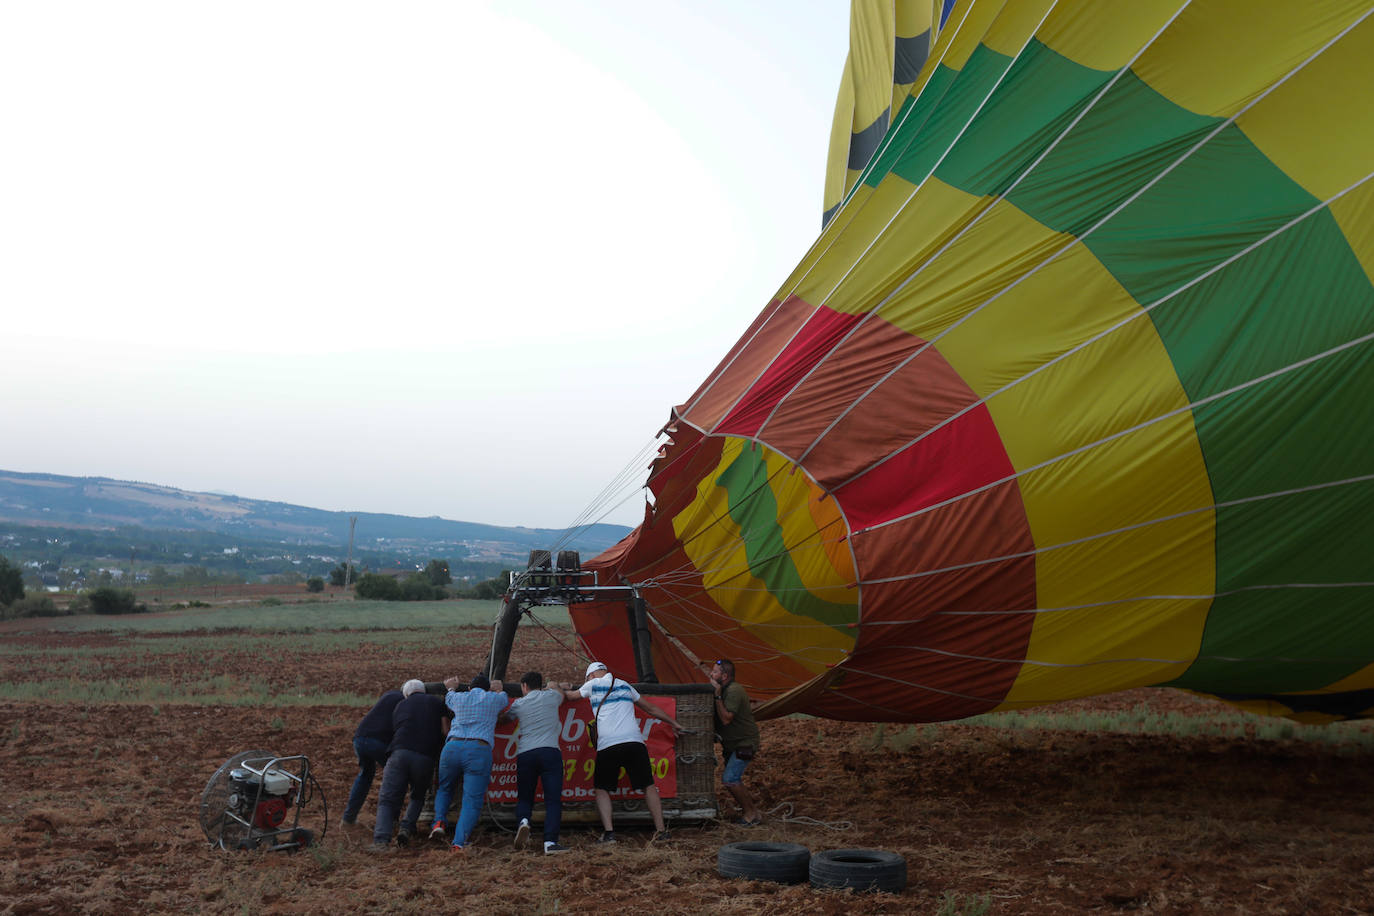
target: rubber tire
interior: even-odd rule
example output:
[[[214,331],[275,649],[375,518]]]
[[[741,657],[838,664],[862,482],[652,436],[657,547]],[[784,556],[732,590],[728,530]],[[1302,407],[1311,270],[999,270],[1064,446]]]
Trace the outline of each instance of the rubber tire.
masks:
[[[743,841],[724,845],[719,849],[717,870],[720,877],[733,878],[739,877],[771,881],[784,884],[798,884],[807,881],[811,855],[808,848],[799,844],[752,841]]]
[[[838,849],[819,852],[810,858],[809,873],[811,886],[821,888],[853,888],[860,891],[881,891],[899,893],[905,888],[907,881],[907,862],[901,855],[887,851],[868,849]]]

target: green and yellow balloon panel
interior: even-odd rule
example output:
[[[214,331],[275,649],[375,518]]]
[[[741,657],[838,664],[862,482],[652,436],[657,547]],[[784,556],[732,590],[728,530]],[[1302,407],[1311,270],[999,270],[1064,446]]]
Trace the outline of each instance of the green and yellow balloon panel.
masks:
[[[771,702],[765,712],[803,711],[846,719],[929,722],[1148,685],[1187,687],[1259,709],[1313,720],[1364,715],[1374,708],[1374,110],[1363,94],[1374,81],[1374,21],[1368,1],[1294,6],[1275,2],[977,2],[930,19],[933,46],[863,168],[832,152],[828,189],[844,189],[816,243],[721,364],[674,414],[672,440],[652,469],[646,522],[614,559],[615,573],[640,585],[658,625],[684,657],[734,657],[742,681]],[[902,28],[885,19],[857,47],[900,41]]]

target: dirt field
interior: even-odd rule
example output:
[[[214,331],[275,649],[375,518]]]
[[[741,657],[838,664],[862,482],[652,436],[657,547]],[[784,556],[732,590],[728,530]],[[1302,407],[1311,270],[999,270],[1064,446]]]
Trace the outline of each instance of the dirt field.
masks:
[[[512,851],[508,833],[487,825],[462,859],[437,846],[378,856],[363,851],[371,837],[338,829],[338,815],[355,771],[349,741],[361,708],[35,703],[0,703],[0,913],[269,912],[442,912],[475,907],[486,914],[613,911],[647,913],[975,913],[985,898],[992,913],[1357,913],[1374,911],[1374,768],[1369,754],[1316,743],[999,730],[951,723],[876,748],[875,725],[800,719],[764,723],[765,750],[746,776],[773,812],[762,828],[680,826],[669,846],[649,846],[646,833],[629,830],[612,850],[593,847],[586,827],[564,830],[573,853],[558,858]],[[434,649],[400,661],[377,649],[299,657],[147,658],[119,650],[124,636],[6,632],[0,683],[32,679],[21,651],[59,646],[98,655],[106,650],[141,677],[207,677],[249,669],[285,692],[316,685],[373,694],[413,674],[432,680],[476,666],[489,630],[445,632]],[[320,846],[300,854],[231,853],[209,849],[195,818],[205,780],[234,752],[255,747],[309,755],[329,805],[329,828]],[[862,846],[897,851],[908,860],[910,884],[902,895],[860,894],[716,877],[718,847],[743,838],[798,842],[814,850]],[[1082,709],[1150,707],[1201,716],[1215,715],[1215,704],[1169,691],[1137,691],[1075,705]],[[575,680],[573,659],[553,642],[520,634],[511,668]],[[371,825],[376,788],[359,821]],[[317,807],[308,826],[325,825]]]

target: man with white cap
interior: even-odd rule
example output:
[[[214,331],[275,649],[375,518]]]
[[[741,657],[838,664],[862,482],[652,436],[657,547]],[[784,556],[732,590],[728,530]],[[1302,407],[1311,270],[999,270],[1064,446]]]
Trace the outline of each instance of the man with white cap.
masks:
[[[647,715],[669,724],[677,736],[684,732],[683,727],[663,710],[645,699],[627,682],[612,675],[603,663],[594,661],[587,666],[584,683],[579,690],[567,690],[564,695],[569,699],[587,698],[592,705],[597,734],[594,785],[597,810],[603,827],[598,843],[615,843],[610,793],[617,788],[619,771],[623,767],[628,774],[632,788],[643,793],[655,826],[654,840],[669,839],[645,741],[635,720],[634,708],[639,708]]]
[[[379,794],[378,807],[371,852],[388,852],[393,828],[407,789],[411,792],[409,805],[401,822],[397,843],[403,845],[414,837],[418,819],[446,735],[451,714],[440,697],[426,693],[424,681],[412,678],[402,685],[403,698],[392,712],[393,736]]]

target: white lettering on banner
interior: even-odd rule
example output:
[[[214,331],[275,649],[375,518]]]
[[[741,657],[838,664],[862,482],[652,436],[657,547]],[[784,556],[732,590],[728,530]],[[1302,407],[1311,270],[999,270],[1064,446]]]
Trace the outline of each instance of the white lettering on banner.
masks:
[[[568,705],[562,715],[559,750],[564,762],[564,783],[563,796],[565,800],[589,800],[594,798],[593,780],[596,752],[585,743],[586,721],[591,715],[591,705],[585,699]],[[661,797],[676,797],[677,786],[675,737],[670,729],[652,730],[657,720],[636,715],[637,725],[648,747],[650,762]],[[494,803],[508,803],[516,801],[517,772],[515,726],[505,722],[496,728],[492,776],[487,799]],[[631,790],[622,769],[619,788],[610,795],[614,799],[637,797],[640,793]],[[669,716],[675,715],[676,703],[673,697],[654,697]],[[536,785],[536,798],[542,797],[542,785]]]
[[[561,741],[566,744],[576,743],[582,739],[586,726],[584,722],[576,716],[576,709],[570,706],[564,715],[561,737]]]

